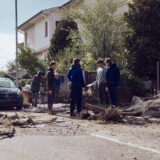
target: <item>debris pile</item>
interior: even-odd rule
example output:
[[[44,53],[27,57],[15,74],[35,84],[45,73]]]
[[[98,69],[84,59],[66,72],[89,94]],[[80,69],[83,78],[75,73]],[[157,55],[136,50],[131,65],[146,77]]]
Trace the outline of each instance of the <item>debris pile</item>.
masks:
[[[92,111],[86,111],[82,113],[81,118],[84,119],[92,120],[96,120],[99,119],[97,120],[111,121],[115,121],[120,122],[122,120],[122,116],[119,111],[118,108],[111,108],[113,107],[104,108],[89,104],[86,104],[85,107],[87,109],[95,111],[97,113],[96,115],[93,111],[94,114],[91,115],[90,112]]]
[[[29,116],[20,116],[16,113],[13,115],[8,116],[6,115],[0,115],[0,140],[6,138],[10,138],[14,136],[16,129],[16,127],[23,128],[32,128],[37,126],[43,124],[49,123],[56,122],[57,118],[55,117],[50,117],[50,118],[46,120],[40,119],[36,119],[35,117]]]
[[[97,119],[101,119],[107,122],[108,121],[122,122],[125,123],[130,124],[143,125],[147,123],[156,123],[160,124],[160,98],[158,95],[155,99],[155,97],[148,100],[148,99],[146,100],[139,97],[133,97],[132,105],[126,108],[118,108],[120,107],[114,108],[109,107],[107,108],[101,107],[94,105],[89,104],[85,104],[85,108],[88,110],[91,110],[98,113],[93,116],[97,118]],[[83,118],[81,119],[92,119],[92,116],[90,116],[89,112],[85,111],[85,114],[84,111],[81,117]]]
[[[27,108],[25,108],[24,107],[23,112],[29,112],[34,113],[32,112],[37,113],[48,113],[48,106],[44,104],[39,104],[38,107],[31,106]],[[68,106],[65,104],[60,103],[58,104],[54,104],[53,107],[53,111],[56,113],[60,112],[64,112],[68,111]]]
[[[0,128],[0,140],[7,138],[12,138],[13,137],[15,133],[15,129],[12,127],[10,128]]]

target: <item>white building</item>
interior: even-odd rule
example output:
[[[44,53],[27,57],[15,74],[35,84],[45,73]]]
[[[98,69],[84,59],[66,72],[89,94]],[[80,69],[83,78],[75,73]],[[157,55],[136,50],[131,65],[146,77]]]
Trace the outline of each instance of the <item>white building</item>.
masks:
[[[18,31],[19,30],[24,33],[24,46],[28,46],[34,50],[37,55],[40,59],[45,59],[47,55],[49,46],[50,45],[50,41],[55,31],[56,27],[56,26],[58,23],[63,17],[62,8],[68,5],[72,2],[72,0],[62,6],[58,7],[54,7],[49,9],[43,10],[38,13],[32,17],[28,20],[18,27]]]

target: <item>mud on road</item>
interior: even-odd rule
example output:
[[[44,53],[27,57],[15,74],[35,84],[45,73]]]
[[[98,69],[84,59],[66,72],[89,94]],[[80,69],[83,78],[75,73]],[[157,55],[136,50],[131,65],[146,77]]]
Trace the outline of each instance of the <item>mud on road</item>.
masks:
[[[21,137],[23,140],[23,137],[29,136],[33,137],[34,136],[42,137],[46,136],[57,137],[74,137],[89,137],[94,137],[99,139],[99,146],[102,142],[100,141],[106,141],[106,143],[114,143],[114,145],[124,152],[120,145],[125,144],[122,146],[128,147],[127,144],[130,143],[138,147],[134,148],[140,154],[138,154],[141,159],[133,156],[137,154],[135,152],[127,156],[131,156],[127,160],[135,160],[134,157],[137,160],[150,160],[146,159],[146,155],[143,156],[143,152],[148,152],[153,160],[159,160],[151,156],[151,154],[156,155],[155,151],[160,153],[160,125],[156,123],[151,124],[139,125],[131,125],[112,122],[105,123],[101,121],[87,120],[82,120],[79,118],[70,118],[68,112],[69,108],[65,105],[57,104],[54,109],[55,115],[48,115],[47,112],[46,106],[39,106],[39,108],[35,108],[25,109],[20,112],[17,112],[17,115],[22,118],[31,117],[34,123],[26,125],[18,126],[14,126],[15,131],[14,136],[15,138]],[[8,118],[9,117],[15,116],[15,111],[3,111],[2,114],[7,114]],[[151,151],[146,150],[145,148],[150,149]],[[123,155],[122,156],[119,160],[123,159]],[[12,138],[8,140],[12,142]],[[139,149],[143,147],[145,149]],[[2,124],[0,126],[2,129]],[[1,140],[4,141],[6,140]],[[142,151],[142,156],[141,154]]]

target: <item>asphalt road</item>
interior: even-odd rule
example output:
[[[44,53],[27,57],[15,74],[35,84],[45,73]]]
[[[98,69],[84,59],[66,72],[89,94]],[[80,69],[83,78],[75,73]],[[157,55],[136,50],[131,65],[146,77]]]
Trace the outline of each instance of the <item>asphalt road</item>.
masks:
[[[3,160],[160,160],[160,154],[153,153],[152,151],[147,151],[134,147],[130,147],[126,145],[115,143],[117,142],[112,142],[105,139],[100,138],[92,136],[21,136],[23,137],[18,136],[11,139],[6,139],[0,142],[0,159]]]

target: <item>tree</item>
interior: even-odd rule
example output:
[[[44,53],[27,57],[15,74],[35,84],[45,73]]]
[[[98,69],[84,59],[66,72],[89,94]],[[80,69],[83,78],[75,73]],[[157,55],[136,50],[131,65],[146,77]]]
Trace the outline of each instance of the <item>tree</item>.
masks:
[[[14,80],[14,77],[13,77],[6,72],[2,71],[0,71],[0,77],[8,78],[12,80]]]
[[[37,74],[37,72],[41,70],[41,71],[45,71],[45,68],[43,64],[38,58],[34,52],[28,47],[24,48],[20,48],[20,52],[18,54],[18,58],[19,66],[26,71],[27,71],[28,74],[32,76],[36,74]]]
[[[138,78],[142,78],[146,76],[150,76],[150,77],[155,79],[156,77],[156,62],[160,60],[160,14],[159,10],[160,6],[160,1],[158,0],[142,0],[144,1],[137,0],[133,0],[133,2],[129,4],[129,10],[125,15],[125,21],[127,22],[128,26],[128,30],[125,34],[125,41],[124,39],[126,50],[126,55],[128,62],[128,66],[134,75],[140,77]]]
[[[82,39],[86,46],[87,51],[88,51],[92,54],[95,59],[109,57],[116,57],[113,55],[120,53],[121,53],[121,44],[120,44],[124,27],[123,15],[118,13],[118,9],[124,5],[124,1],[122,0],[116,1],[118,0],[96,0],[94,6],[89,6],[85,4],[81,6],[81,9],[77,10],[72,10],[69,12],[69,16],[73,18],[76,23],[78,24]]]
[[[63,51],[65,47],[69,46],[71,41],[72,40],[67,38],[70,34],[71,30],[77,30],[78,28],[77,29],[77,24],[75,22],[68,18],[69,19],[64,19],[59,22],[56,28],[56,30],[51,40],[51,44],[49,50],[49,56],[48,54],[49,59],[53,59],[55,56],[59,51]]]
[[[13,61],[9,61],[6,66],[7,68],[7,72],[10,74],[14,73],[15,71],[16,73],[16,63],[14,59]]]

